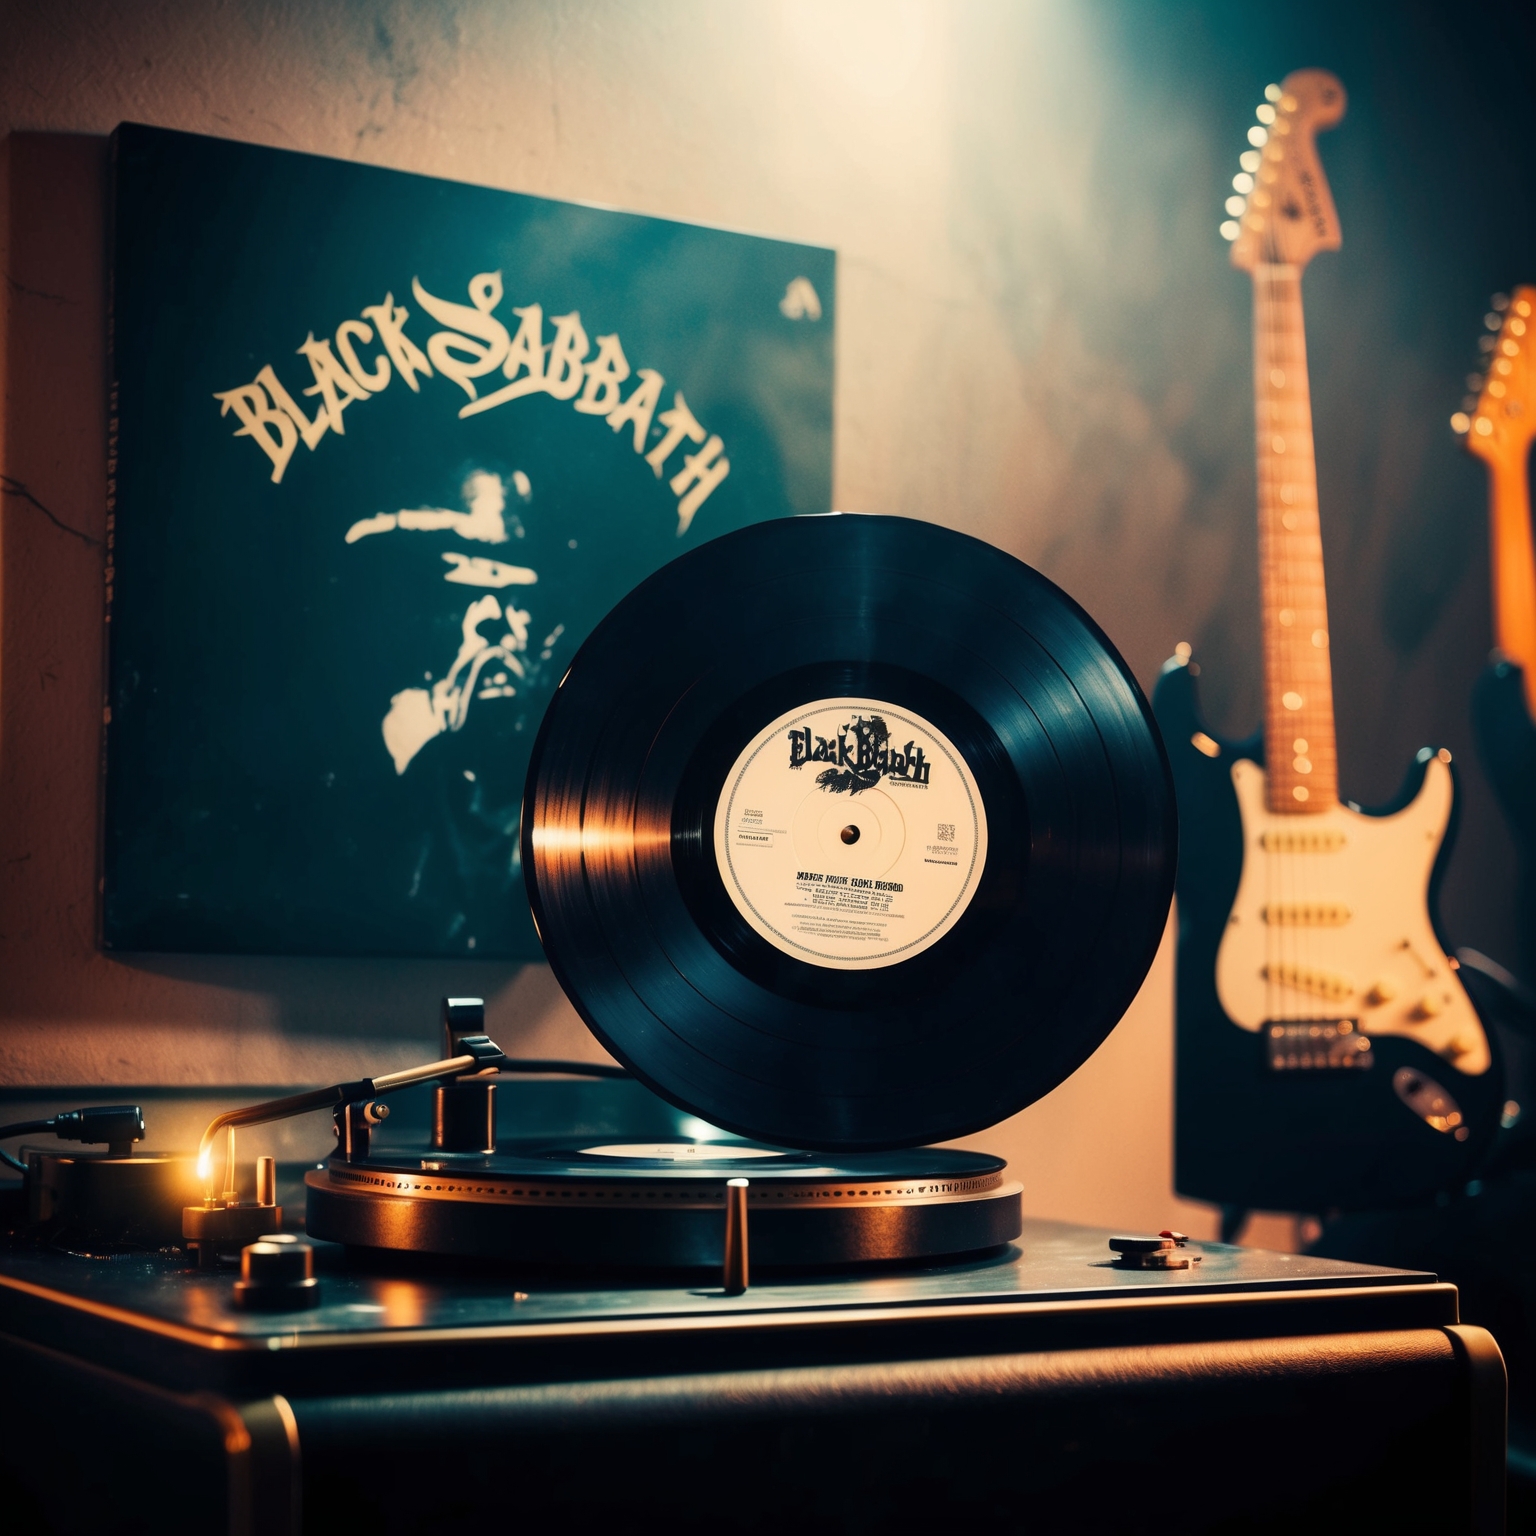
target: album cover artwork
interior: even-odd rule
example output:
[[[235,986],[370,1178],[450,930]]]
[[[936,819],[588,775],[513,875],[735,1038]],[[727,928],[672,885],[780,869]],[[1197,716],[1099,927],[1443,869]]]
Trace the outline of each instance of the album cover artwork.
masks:
[[[537,958],[519,858],[520,803],[530,748],[547,702],[587,632],[641,578],[701,542],[754,521],[830,510],[835,256],[833,251],[142,126],[122,125],[114,138],[103,944],[114,950]]]

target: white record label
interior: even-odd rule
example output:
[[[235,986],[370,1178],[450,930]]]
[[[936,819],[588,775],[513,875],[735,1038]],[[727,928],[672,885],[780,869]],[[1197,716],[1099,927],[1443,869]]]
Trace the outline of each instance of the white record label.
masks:
[[[861,697],[814,701],[779,717],[749,741],[727,777],[717,807],[713,837],[720,874],[733,903],[755,931],[782,952],[816,965],[847,970],[885,967],[916,956],[941,939],[964,914],[980,882],[988,849],[985,811],[973,775],[957,748],[926,720],[896,705]]]

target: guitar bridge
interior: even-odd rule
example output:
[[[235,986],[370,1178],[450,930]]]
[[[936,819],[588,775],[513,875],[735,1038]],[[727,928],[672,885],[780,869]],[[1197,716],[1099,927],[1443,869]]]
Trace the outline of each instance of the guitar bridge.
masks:
[[[1374,1056],[1369,1038],[1359,1031],[1357,1019],[1271,1021],[1264,1026],[1267,1066],[1271,1071],[1366,1070],[1373,1064]]]

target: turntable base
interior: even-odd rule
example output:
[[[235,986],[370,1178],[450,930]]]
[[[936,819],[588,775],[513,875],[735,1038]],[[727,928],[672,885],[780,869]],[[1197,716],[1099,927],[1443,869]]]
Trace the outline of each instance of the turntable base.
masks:
[[[187,1271],[168,1254],[92,1260],[0,1240],[0,1494],[16,1528],[78,1533],[167,1523],[184,1533],[359,1531],[391,1536],[517,1529],[580,1536],[644,1530],[760,1536],[910,1536],[937,1531],[1467,1531],[1502,1530],[1505,1372],[1489,1334],[1457,1324],[1456,1291],[1427,1275],[1205,1244],[1203,1264],[1167,1273],[1114,1264],[1106,1232],[1028,1221],[1017,1244],[979,1261],[756,1284],[745,1294],[616,1274],[601,1284],[449,1262],[430,1265],[319,1248],[320,1305],[304,1312],[257,1313],[233,1304],[234,1273]]]
[[[1020,1234],[1020,1184],[1007,1180],[1000,1158],[942,1148],[839,1156],[835,1161],[747,1142],[604,1144],[568,1140],[508,1146],[494,1154],[379,1152],[354,1162],[338,1157],[306,1176],[308,1235],[354,1247],[494,1259],[541,1266],[706,1269],[721,1264],[726,1178],[747,1176],[751,1264],[757,1269],[815,1269],[874,1263],[919,1263],[999,1249]]]

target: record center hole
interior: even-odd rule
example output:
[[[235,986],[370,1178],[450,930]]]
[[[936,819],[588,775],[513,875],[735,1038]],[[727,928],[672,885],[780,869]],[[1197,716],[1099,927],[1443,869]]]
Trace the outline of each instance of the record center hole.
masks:
[[[840,835],[842,841],[849,846],[855,843],[860,839],[860,829],[855,825],[849,824],[842,829]]]

